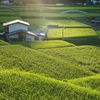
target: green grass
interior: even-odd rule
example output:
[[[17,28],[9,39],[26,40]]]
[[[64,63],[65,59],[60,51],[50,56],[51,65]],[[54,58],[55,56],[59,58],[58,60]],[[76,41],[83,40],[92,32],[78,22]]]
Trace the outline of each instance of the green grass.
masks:
[[[0,93],[0,99],[3,100],[16,100],[12,97],[7,96],[5,93]]]
[[[6,6],[0,5],[1,6],[0,13],[0,17],[4,16],[5,18],[6,16],[9,17],[10,16],[11,17],[15,16],[16,17],[15,13],[9,8],[11,7],[4,5]],[[3,8],[4,8],[4,9],[3,10]]]
[[[15,13],[9,10],[10,11],[0,11],[0,15],[3,16],[8,16],[6,15],[13,16],[15,15]]]
[[[0,30],[1,32],[5,29],[4,28],[3,26],[0,26]]]
[[[4,16],[0,17],[0,22],[6,22],[18,19],[22,19],[21,18],[17,16],[15,17],[11,17]]]
[[[0,31],[3,31],[4,29],[5,28],[1,25],[6,22],[7,22],[18,19],[23,19],[17,15],[16,16],[16,12],[15,14],[10,8],[9,10],[9,6],[0,5],[0,9],[1,7],[2,9],[0,11],[0,23],[1,23],[0,27]],[[2,10],[4,7],[6,9]]]
[[[10,17],[4,16],[0,16],[0,23],[2,23],[2,24],[10,21],[18,19],[22,20],[20,17],[16,16],[11,17],[10,15]],[[1,24],[0,29],[1,32],[2,30],[3,32],[4,28]]]
[[[19,68],[20,70],[24,70],[26,71],[38,73],[38,74],[43,75],[57,79],[61,79],[59,80],[65,79],[69,79],[78,77],[89,76],[94,74],[95,73],[88,69],[87,70],[81,67],[75,65],[66,60],[66,59],[64,60],[62,56],[62,59],[57,58],[57,56],[51,55],[49,55],[45,50],[47,49],[44,49],[45,53],[42,53],[44,52],[37,50],[39,49],[34,50],[33,48],[33,50],[26,47],[15,45],[17,46],[11,45],[7,45],[9,46],[0,46],[0,65],[5,69]],[[61,50],[62,46],[61,48],[58,48],[61,52],[62,48]],[[65,48],[65,52],[67,49],[68,48]],[[53,50],[52,48],[51,50]],[[73,47],[72,48],[73,50]],[[55,49],[54,50],[55,52]]]
[[[30,18],[32,19],[26,18],[28,19],[23,19],[26,21],[30,23],[29,29],[31,30],[32,29],[40,29],[41,31],[45,31],[44,30],[46,26],[46,25],[50,24],[51,25],[55,25],[55,23],[47,19],[41,18],[37,19],[39,18],[33,18],[35,19]]]
[[[90,36],[86,37],[77,37],[67,38],[66,41],[73,44],[78,46],[83,45],[88,45],[99,46],[100,44],[100,37],[96,36]]]
[[[29,29],[31,30],[32,29],[40,29],[41,31],[45,31],[44,30],[47,25],[53,25],[64,26],[62,25],[67,26],[88,26],[88,25],[74,21],[75,20],[51,20],[43,18],[38,18],[40,19],[36,18],[32,19],[33,18],[28,19],[30,18],[25,18],[24,20],[30,23]]]
[[[67,62],[67,64],[73,65],[78,67],[79,68],[83,68],[87,70],[87,69],[90,70],[95,73],[100,73],[99,62],[100,56],[99,58],[100,52],[100,51],[99,47],[91,46],[87,45],[89,46],[72,47],[66,48],[68,47],[64,48],[56,48],[52,49],[54,48],[51,49],[39,50],[49,55],[53,55],[51,56],[55,57],[60,60],[62,59]]]
[[[92,90],[100,91],[100,74],[97,75],[88,77],[87,77],[75,79],[69,81],[69,82],[77,85],[82,87],[89,88],[94,89]]]
[[[11,9],[16,10],[44,10],[48,8],[38,5],[28,5],[30,6],[27,5],[25,6],[10,6]]]
[[[2,20],[2,22],[7,22],[8,20],[9,19],[10,19],[9,21],[16,19],[21,19],[27,21],[32,25],[29,26],[29,30],[34,29],[41,29],[39,30],[44,31],[45,26],[48,25],[52,25],[50,24],[54,25],[55,24],[60,25],[64,24],[65,25],[73,25],[77,26],[75,25],[79,26],[77,25],[81,26],[84,25],[85,27],[85,24],[80,23],[73,21],[72,22],[73,18],[82,17],[82,18],[84,17],[88,17],[99,16],[100,14],[98,13],[93,13],[81,14],[77,13],[79,14],[73,13],[64,14],[56,13],[43,13],[39,12],[41,13],[33,12],[28,12],[30,11],[26,12],[15,12],[17,13],[15,14],[15,13],[10,10],[9,11],[5,10],[6,11],[1,11],[0,13],[5,15],[6,16],[6,14],[13,15],[16,15],[16,18],[15,16],[14,18],[12,17],[8,18],[8,16],[6,20],[6,17],[3,18],[1,16],[0,20]],[[48,10],[46,9],[55,7],[43,7],[41,8],[39,5],[35,6],[37,5],[32,5],[30,6],[8,6],[8,8],[10,8],[14,10],[14,9],[18,10],[17,9],[21,10],[20,9],[26,10],[30,10],[34,9],[35,10]],[[50,20],[47,18],[71,18],[68,20],[61,20],[63,21],[59,20]],[[39,18],[24,18],[26,17],[41,17]],[[89,7],[89,9],[91,8],[93,7]],[[3,30],[2,26],[1,29],[2,30]],[[59,7],[58,8],[60,8],[63,8],[61,7]],[[66,7],[64,7],[64,8],[68,8]],[[99,7],[94,7],[97,8]],[[57,8],[57,7],[56,6],[55,9],[56,7]],[[16,14],[19,14],[17,15]],[[20,16],[22,17],[19,17]]]
[[[100,16],[100,13],[84,13],[86,14],[82,13],[67,13],[65,14],[60,14],[63,15],[65,17],[69,17],[73,18],[76,17],[74,18],[80,17],[78,18],[84,17],[82,18],[92,17],[96,17]]]
[[[55,48],[68,47],[73,47],[74,45],[70,43],[63,41],[59,40],[55,40],[49,41],[50,40],[46,41],[43,41],[39,42],[41,41],[31,42],[19,42],[9,43],[14,45],[16,45],[14,44],[20,45],[33,49],[42,49]]]
[[[5,5],[0,5],[1,10],[3,8],[9,8]]]
[[[23,17],[41,17],[45,16],[46,18],[50,18],[48,17],[53,18],[51,17],[56,18],[65,18],[69,17],[73,18],[76,17],[74,18],[81,17],[83,18],[84,17],[93,17],[94,16],[95,17],[100,16],[100,13],[84,13],[86,14],[82,13],[67,13],[63,14],[57,13],[48,13],[38,12],[40,13],[32,12],[18,12],[19,15]]]
[[[7,45],[9,45],[9,43],[5,42],[2,40],[0,40],[0,46]]]
[[[86,24],[77,22],[71,19],[67,19],[69,20],[49,20],[52,22],[56,24],[56,25],[63,26],[89,26],[87,25]]]
[[[65,14],[53,13],[40,13],[42,12],[38,13],[34,12],[29,12],[30,9],[30,11],[33,10],[40,10],[38,11],[47,10],[49,12],[49,10],[62,10],[60,11],[65,10],[63,11],[68,10],[97,10],[100,8],[98,7],[46,7],[38,5],[39,6],[34,5],[30,6],[11,6],[7,7],[10,8],[14,10],[28,10],[28,12],[17,12],[19,15],[24,16],[31,16],[38,17],[36,16],[41,17],[45,15],[47,17],[59,17],[57,18],[62,17],[66,17],[64,18],[69,17],[88,17],[99,16],[100,14],[98,13],[89,13],[85,14],[81,13],[82,14],[78,13],[71,13]]]
[[[61,39],[63,35],[63,38],[67,39],[66,38],[69,38],[69,37],[87,37],[87,36],[97,36],[97,33],[92,28],[66,28],[64,29],[64,32],[62,31],[62,28],[56,28],[56,29],[49,29],[47,36],[48,39],[57,39],[58,38],[58,39]],[[64,35],[61,34],[64,34]],[[63,33],[62,33],[63,32]]]
[[[25,17],[31,17],[29,16],[34,17],[43,17],[44,16],[48,18],[48,17],[59,18],[63,18],[72,17],[70,18],[79,17],[91,17],[95,16],[96,17],[100,15],[99,12],[95,13],[85,13],[87,14],[80,13],[82,14],[78,13],[70,13],[64,14],[56,13],[52,13],[50,12],[49,14],[49,9],[50,10],[52,11],[53,10],[59,10],[63,11],[68,10],[97,10],[100,8],[98,7],[46,7],[38,5],[36,6],[37,5],[33,5],[29,6],[12,6],[11,8],[14,10],[28,10],[32,11],[30,10],[42,11],[38,13],[34,12],[17,12],[20,16]],[[42,10],[47,10],[48,12],[48,13],[43,13]]]
[[[95,10],[98,9],[96,10],[100,9],[99,7],[93,6],[88,7],[90,6],[86,7],[48,7],[48,9],[53,10]]]
[[[53,7],[49,7],[51,6],[46,7],[41,5],[28,5],[24,6],[11,6],[12,9],[14,9],[18,10],[16,9],[21,10],[45,10],[43,9],[50,10],[98,10],[99,8],[99,6],[95,7],[97,6],[93,6],[87,7],[89,6],[83,7],[55,7],[57,6]]]
[[[98,37],[96,33],[93,29],[89,28],[68,28],[64,29],[64,36],[66,40],[67,41],[57,40],[51,40],[31,42],[18,42],[10,43],[10,44],[3,41],[0,41],[0,100],[100,100],[100,65],[100,36],[99,38],[100,32],[98,31],[97,30],[98,35]],[[72,20],[71,19],[67,20],[52,20],[46,19],[43,17],[44,15],[48,17],[66,17],[70,16],[75,17],[83,16],[85,15],[73,14],[66,15],[68,14],[61,15],[56,13],[52,15],[53,14],[47,13],[39,13],[39,14],[27,12],[23,13],[23,12],[17,13],[21,15],[22,16],[41,16],[44,18],[29,19],[25,18],[23,20],[28,22],[32,25],[28,27],[30,28],[28,29],[39,29],[43,31],[46,25],[51,25],[68,26],[66,27],[75,26],[80,26],[78,27],[89,26]],[[50,29],[48,34],[48,38],[51,39],[62,39],[62,28],[58,28],[60,29]],[[100,9],[97,7],[46,7],[42,7],[41,9],[47,10],[48,9],[55,10],[53,9],[59,10],[72,9]],[[8,6],[14,9],[18,9],[18,10],[22,9],[27,10],[40,10],[40,6],[35,6],[35,8],[32,4],[29,8],[29,6]],[[0,22],[6,22],[17,19],[22,19],[19,17],[5,17],[7,16],[3,17],[4,16],[0,17]],[[8,10],[4,12],[0,11],[1,14],[8,14]],[[93,12],[91,15],[89,14],[85,16],[94,16]],[[7,9],[7,6],[1,6],[0,4],[0,8],[6,7]],[[1,31],[3,27],[0,26]],[[100,14],[96,15],[96,13],[95,14],[96,17]],[[10,12],[9,14],[13,13],[9,11]],[[79,45],[81,46],[76,46]]]
[[[97,32],[100,37],[100,31],[97,31]]]
[[[100,92],[90,89],[85,89],[87,88],[77,86],[73,84],[60,81],[42,76],[32,73],[24,72],[17,70],[0,70],[0,79],[1,77],[0,85],[0,92],[2,92],[2,94],[0,97],[1,99],[3,94],[4,100],[36,100],[88,100],[95,100],[93,99],[99,100],[100,98]]]
[[[29,17],[27,16],[31,17],[29,16],[38,17],[45,17],[43,16],[48,17],[57,17],[57,18],[65,16],[63,14],[55,13],[42,13],[30,12],[19,12],[17,13],[21,16]]]

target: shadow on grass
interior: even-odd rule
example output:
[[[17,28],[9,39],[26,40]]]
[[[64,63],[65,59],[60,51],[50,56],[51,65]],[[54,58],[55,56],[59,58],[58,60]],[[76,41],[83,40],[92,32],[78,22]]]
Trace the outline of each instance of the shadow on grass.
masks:
[[[91,45],[100,47],[100,37],[96,36],[90,36],[88,37],[75,37],[65,38],[64,40],[68,42],[78,46],[83,45]]]

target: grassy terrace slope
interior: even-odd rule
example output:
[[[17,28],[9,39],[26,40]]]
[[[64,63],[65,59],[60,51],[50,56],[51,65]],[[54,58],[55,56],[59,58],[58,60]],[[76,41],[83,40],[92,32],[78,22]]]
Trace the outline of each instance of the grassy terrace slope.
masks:
[[[94,16],[95,17],[100,15],[99,12],[100,9],[99,6],[96,6],[92,7],[94,6],[90,7],[55,7],[57,6],[53,7],[48,7],[50,6],[47,7],[39,5],[35,6],[36,5],[32,5],[30,6],[12,6],[10,7],[11,9],[20,11],[22,12],[17,12],[18,14],[24,18],[27,17],[44,17],[45,16],[47,18],[53,18],[51,17],[58,19],[56,18],[60,18],[64,19],[62,18],[73,17],[71,18],[76,17],[93,17]],[[90,10],[98,10],[98,12],[94,12],[93,14],[93,12],[84,14],[83,13],[79,14],[81,13],[72,13],[60,14],[60,12],[65,11],[67,10],[84,10],[82,11],[87,10],[85,11]],[[59,10],[59,14],[58,12]]]
[[[55,25],[67,27],[65,26],[69,27],[68,26],[70,27],[71,26],[89,26],[83,23],[80,23],[71,19],[65,20],[59,20],[55,19],[57,20],[49,20],[54,23],[55,23]],[[50,25],[52,25],[51,23]]]
[[[0,46],[8,45],[10,43],[5,42],[2,40],[0,40]]]
[[[47,40],[49,41],[43,41],[39,42],[41,41],[31,42],[14,42],[13,44],[13,42],[9,44],[18,45],[18,44],[32,49],[46,49],[51,48],[49,49],[55,48],[68,47],[73,47],[74,45],[70,43],[64,41],[58,40],[49,40],[51,41]]]
[[[45,41],[27,42],[20,42],[10,43],[10,44],[3,41],[0,41],[0,100],[100,100],[100,44],[100,31],[95,32],[92,28],[77,28],[79,29],[74,28],[68,29],[70,28],[64,28],[64,36],[66,41],[62,41],[62,28],[58,28],[60,29],[50,29],[48,33],[48,39],[61,39],[59,40],[49,40]],[[72,26],[86,26],[88,25],[84,24],[78,22],[72,18],[68,19],[69,16],[70,17],[87,17],[98,16],[100,15],[99,11],[97,13],[81,14],[62,14],[62,15],[58,13],[44,13],[46,11],[50,11],[57,10],[62,11],[71,9],[84,10],[100,10],[100,7],[52,7],[30,6],[1,6],[0,4],[0,23],[7,22],[16,19],[22,19],[30,23],[29,30],[34,29],[39,29],[43,32],[46,25]],[[68,20],[57,20],[61,18],[62,17],[64,17]],[[0,31],[2,31],[4,27],[0,26]],[[19,10],[18,12],[14,12],[13,10]],[[41,14],[42,9],[44,12],[42,13]],[[41,12],[39,13],[35,13],[39,11]],[[23,13],[23,10],[27,10],[25,11]],[[36,18],[31,18],[31,16]],[[36,17],[36,16],[41,17],[39,18]],[[36,12],[32,12],[35,11],[36,9]],[[9,15],[10,17],[6,16]]]
[[[83,18],[88,17],[94,16],[95,17],[96,17],[100,15],[99,13],[84,13],[86,14],[82,13],[67,13],[63,14],[57,13],[53,13],[49,12],[51,13],[47,13],[39,12],[40,13],[32,12],[18,12],[19,15],[24,18],[28,18],[33,17],[34,18],[35,17],[39,17],[43,18],[45,15],[45,18],[49,19],[47,18],[56,18],[54,19],[58,18],[62,18],[63,20],[63,18],[67,19],[68,17],[72,18],[76,17],[74,18],[81,17],[85,17]]]
[[[16,16],[9,16],[11,17],[4,16],[0,16],[0,22],[5,23],[3,22],[13,21],[11,20],[22,19],[20,17]]]
[[[5,11],[1,10],[0,12],[0,16],[15,16],[15,13],[10,10],[3,10]]]
[[[10,16],[10,18],[8,15],[8,18],[5,14],[5,16],[0,16],[0,23],[2,24],[6,22],[7,22],[18,19],[23,20],[21,18],[17,16],[12,16],[14,17]],[[0,31],[2,31],[3,33],[4,28],[1,24],[0,26]]]
[[[94,89],[92,90],[100,91],[100,74],[98,74],[98,75],[86,77],[82,78],[75,79],[68,81],[71,83],[73,83],[82,87],[89,88]]]
[[[38,29],[38,27],[41,31],[45,31],[44,30],[47,24],[48,25],[56,25],[63,26],[61,25],[70,26],[88,26],[88,25],[77,22],[76,22],[72,20],[51,20],[43,18],[33,18],[35,19],[31,18],[27,18],[24,20],[30,23],[29,29],[35,29],[33,28]],[[60,31],[61,33],[61,30]]]
[[[30,23],[29,29],[31,30],[32,29],[40,29],[41,31],[45,31],[44,30],[47,24],[48,25],[55,25],[57,24],[47,19],[41,18],[27,18],[24,20]]]
[[[66,60],[57,58],[57,56],[50,55],[46,52],[42,53],[41,51],[36,50],[32,49],[34,50],[21,46],[7,45],[9,46],[0,46],[0,62],[1,68],[5,69],[18,68],[21,70],[23,70],[37,73],[43,75],[57,79],[61,79],[59,80],[66,79],[74,78],[78,77],[89,76],[94,74],[93,72],[87,69],[87,70],[84,68],[73,65],[72,65],[67,61]],[[44,50],[45,52],[45,49]]]
[[[90,89],[85,89],[87,88],[77,86],[73,84],[60,81],[42,76],[31,73],[26,72],[22,72],[18,70],[1,70],[0,73],[0,92],[2,92],[1,96],[0,94],[0,100],[2,97],[2,100],[100,100],[100,92]]]
[[[2,24],[6,22],[7,22],[18,19],[22,20],[20,17],[16,16],[10,16],[10,17],[5,15],[4,16],[0,16],[0,23]],[[4,28],[1,24],[0,26],[0,31],[3,31],[4,29]]]
[[[59,13],[49,12],[50,10],[52,11],[56,9],[60,10],[58,9],[60,8],[62,10],[63,9],[67,10],[70,9],[70,7],[44,7],[44,6],[42,7],[38,5],[36,6],[37,5],[33,5],[29,6],[4,6],[0,7],[4,9],[3,11],[1,8],[0,12],[0,14],[1,18],[0,16],[1,23],[6,22],[17,19],[21,19],[30,23],[29,30],[34,29],[40,29],[41,31],[45,31],[44,30],[47,24],[48,25],[57,25],[55,24],[60,25],[83,25],[80,23],[72,21],[72,19],[79,17],[82,18],[80,17],[84,18],[83,17],[87,18],[88,17],[99,16],[100,14],[100,13],[96,12],[98,13],[85,13],[87,14],[80,13],[82,14],[78,13],[74,13],[60,14],[60,11]],[[75,10],[76,9],[99,9],[99,7],[75,7]],[[2,29],[4,28],[0,26],[0,31],[4,30]],[[60,19],[67,19],[69,20],[64,20],[62,21],[58,19]],[[47,10],[46,11],[48,12],[42,12],[43,11]],[[72,9],[74,9],[74,7],[72,7]],[[71,17],[70,18],[70,19],[67,18]],[[27,11],[22,11],[25,10]],[[39,11],[41,12],[37,12],[38,11]],[[50,20],[53,19],[55,20]],[[17,11],[18,9],[18,13]],[[70,24],[68,23],[70,22]],[[71,23],[70,21],[71,20]]]
[[[20,44],[26,47],[30,47],[29,48],[38,50],[48,55],[48,56],[52,56],[52,57],[56,58],[56,60],[64,61],[68,64],[65,66],[69,65],[73,66],[77,66],[79,68],[83,68],[83,69],[91,71],[95,73],[100,73],[100,69],[99,67],[100,61],[99,63],[100,55],[100,50],[99,45],[96,45],[99,47],[91,46],[81,46],[77,47],[79,46],[74,46],[74,45],[67,42],[62,41],[58,40],[53,40],[55,41],[50,41],[34,42],[35,43],[30,42],[24,43],[25,42],[21,43],[17,43],[15,44]],[[76,42],[80,42],[84,44],[85,43],[91,42],[91,45],[95,45],[94,39],[95,40],[99,39],[98,40],[98,42],[99,44],[100,39],[98,38],[92,38],[93,41],[89,40],[88,42],[86,38],[83,40],[85,41],[81,40],[83,41],[78,41]]]
[[[90,6],[84,7],[86,6],[79,7],[75,6],[77,7],[48,7],[48,9],[55,10],[96,10],[100,9],[100,7],[98,6],[92,6],[88,7]]]
[[[63,38],[67,39],[65,38],[72,37],[70,38],[77,37],[86,37],[93,36],[97,36],[97,33],[91,28],[65,28],[63,33],[63,35],[64,33]],[[62,37],[62,28],[57,28],[55,29],[49,29],[47,36],[48,39],[58,39],[56,38],[61,39]]]
[[[41,52],[45,52],[47,54],[51,56],[51,55],[55,57],[60,60],[63,59],[65,61],[66,61],[67,64],[71,64],[73,67],[73,65],[78,67],[79,68],[89,69],[90,70],[96,73],[100,73],[100,66],[99,68],[100,64],[100,49],[99,47],[91,46],[79,46],[81,47],[77,47],[61,48],[53,48],[55,49],[51,48],[53,49],[40,50]]]

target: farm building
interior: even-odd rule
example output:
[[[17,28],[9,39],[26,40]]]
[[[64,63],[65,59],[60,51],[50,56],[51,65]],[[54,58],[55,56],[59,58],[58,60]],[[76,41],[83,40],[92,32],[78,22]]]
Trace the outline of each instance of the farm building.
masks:
[[[94,3],[92,4],[100,4],[100,0],[92,0],[90,1]]]
[[[35,29],[37,30],[31,30],[31,32],[37,35],[37,39],[36,37],[37,40],[41,40],[45,38],[45,37],[44,33],[41,33],[39,29]]]
[[[31,25],[27,22],[23,21],[17,19],[17,20],[12,21],[5,23],[3,23],[4,28],[5,26],[4,32],[4,36],[5,36],[7,41],[11,42],[16,41],[29,41],[42,40],[42,36],[40,35],[39,36],[36,34],[30,31],[28,31],[28,26]],[[39,37],[41,36],[41,38]]]
[[[94,20],[90,21],[92,22],[92,26],[93,26],[95,30],[100,30],[100,15],[98,18],[97,16]]]
[[[5,5],[9,5],[9,3],[10,5],[9,0],[1,0],[1,2],[0,3]]]
[[[100,16],[98,17],[97,17],[93,20],[91,21],[93,22],[100,23]]]

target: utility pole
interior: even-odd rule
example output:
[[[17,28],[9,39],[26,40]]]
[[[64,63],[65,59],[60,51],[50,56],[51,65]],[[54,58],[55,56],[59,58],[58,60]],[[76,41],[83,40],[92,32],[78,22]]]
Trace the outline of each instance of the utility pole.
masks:
[[[64,38],[64,24],[62,27],[62,41]]]

